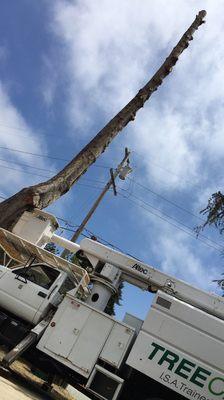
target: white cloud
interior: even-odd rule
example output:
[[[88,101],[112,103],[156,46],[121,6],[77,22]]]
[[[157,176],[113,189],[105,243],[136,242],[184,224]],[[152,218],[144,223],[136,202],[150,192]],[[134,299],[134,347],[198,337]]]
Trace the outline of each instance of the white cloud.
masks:
[[[24,152],[42,154],[47,152],[44,146],[44,142],[38,135],[38,133],[33,131],[24,118],[11,101],[6,89],[0,80],[0,146],[20,150]],[[24,169],[23,167],[12,163],[27,164],[35,167],[37,166],[41,168],[49,168],[49,164],[40,159],[35,158],[31,155],[17,152],[9,152],[1,148],[0,162],[1,168],[1,177],[0,186],[1,194],[10,195],[23,187],[45,179],[42,177],[36,177],[31,174],[49,175],[49,173],[43,171],[39,172],[33,169],[29,169],[31,175],[18,171]]]
[[[179,39],[181,35],[190,24],[199,8],[208,8],[207,24],[199,29],[195,34],[195,39],[180,59],[171,77],[150,101],[149,105],[137,118],[135,124],[130,125],[130,139],[133,148],[140,152],[149,176],[155,184],[163,177],[164,173],[149,162],[149,158],[159,161],[161,166],[175,172],[176,176],[170,177],[167,183],[171,190],[188,186],[190,180],[192,187],[207,178],[207,168],[200,169],[205,156],[209,165],[215,156],[220,158],[224,150],[222,106],[220,99],[222,97],[223,65],[224,52],[222,44],[222,22],[220,16],[224,10],[223,2],[200,1],[196,4],[192,1],[170,1],[168,7],[166,1],[142,1],[140,8],[137,0],[130,2],[126,0],[113,2],[79,1],[73,2],[57,1],[55,9],[54,32],[60,39],[67,51],[65,65],[70,81],[69,92],[70,104],[66,105],[71,123],[83,130],[83,134],[91,129],[96,113],[100,112],[108,119],[128,101],[152,74]],[[164,8],[166,12],[160,13]]]
[[[194,250],[190,244],[190,240],[186,238],[186,235],[178,233],[178,234],[173,231],[171,235],[161,235],[159,239],[160,245],[160,251],[162,251],[164,255],[161,267],[163,271],[172,274],[172,275],[197,286],[207,290],[214,290],[214,285],[212,285],[212,280],[220,276],[220,269],[216,268],[214,265],[210,265],[210,268],[205,268],[202,262],[202,259],[198,256],[197,251]],[[200,243],[197,245],[200,246]]]
[[[218,251],[214,249],[218,246],[201,236],[197,239],[193,232],[185,233],[166,222],[157,219],[143,210],[141,213],[144,223],[148,225],[148,231],[146,228],[144,239],[145,243],[150,243],[150,250],[142,252],[141,256],[147,263],[152,263],[152,259],[156,260],[155,267],[174,277],[185,281],[195,286],[210,292],[217,292],[217,285],[211,281],[218,279],[223,271],[223,263],[221,260],[217,266],[217,261]],[[188,230],[182,226],[179,229]]]
[[[223,183],[222,160],[224,150],[223,83],[224,77],[223,24],[221,16],[224,11],[224,1],[169,0],[169,4],[164,0],[139,1],[117,0],[68,1],[58,0],[55,4],[54,12],[53,31],[63,48],[64,73],[68,82],[66,110],[71,123],[81,131],[94,133],[91,129],[96,122],[109,119],[122,107],[153,74],[190,24],[199,10],[204,8],[208,10],[207,22],[194,34],[194,40],[180,58],[171,75],[151,98],[148,104],[138,115],[136,121],[127,128],[129,141],[128,145],[139,153],[141,164],[145,168],[144,183],[170,195],[181,190],[188,195],[193,195],[192,209],[197,209],[216,187],[215,180]],[[214,266],[210,267],[202,252],[181,234],[170,231],[163,231],[161,225],[154,229],[160,239],[155,239],[154,254],[161,254],[161,264],[163,269],[206,288],[219,271]],[[188,203],[185,208],[191,208]]]
[[[56,9],[54,31],[64,43],[67,50],[67,71],[70,77],[70,103],[69,112],[70,120],[83,127],[83,116],[86,125],[91,124],[91,114],[98,108],[109,116],[127,102],[148,75],[148,71],[154,67],[154,59],[173,34],[172,29],[166,37],[164,30],[157,29],[154,19],[153,10],[150,14],[149,2],[141,2],[141,9],[137,1],[132,1],[132,7],[128,1],[101,2],[97,1],[87,2],[68,2],[58,1]],[[158,41],[161,47],[157,50],[155,46]],[[87,113],[90,117],[86,119]],[[79,97],[75,95],[79,92]]]
[[[58,76],[57,73],[58,69],[53,64],[51,57],[44,55],[42,59],[42,64],[43,76],[42,81],[41,88],[40,88],[44,102],[47,107],[52,107],[55,99],[56,92],[58,80]]]

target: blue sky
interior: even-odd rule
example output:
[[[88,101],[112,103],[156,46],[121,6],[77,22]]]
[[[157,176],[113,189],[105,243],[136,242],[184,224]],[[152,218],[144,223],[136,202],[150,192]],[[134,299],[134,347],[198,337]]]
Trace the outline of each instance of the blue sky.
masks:
[[[88,229],[100,237],[142,260],[167,272],[207,290],[214,292],[217,288],[210,281],[219,276],[223,270],[223,260],[219,253],[222,247],[222,238],[213,228],[207,229],[197,240],[191,229],[202,222],[198,212],[205,206],[210,193],[223,188],[223,173],[222,169],[224,148],[223,121],[223,70],[224,50],[222,42],[224,2],[220,1],[170,0],[168,5],[166,0],[137,1],[119,0],[81,0],[30,1],[22,0],[14,2],[2,0],[0,20],[0,169],[1,173],[0,196],[7,197],[25,186],[40,182],[57,171],[69,160],[122,108],[157,69],[174,46],[200,9],[207,9],[207,22],[196,33],[193,41],[181,57],[172,73],[147,104],[138,114],[135,122],[127,126],[124,130],[71,191],[48,209],[73,224],[78,225],[109,177],[109,167],[115,167],[123,157],[125,147],[132,149],[131,162],[134,171],[127,182],[117,182],[119,195],[115,198],[112,192],[108,193],[88,225]],[[123,306],[117,310],[118,318],[127,310],[143,318],[150,303],[150,295],[126,285],[123,296]],[[69,236],[70,232],[59,230],[60,234]],[[5,147],[23,152],[5,150]]]

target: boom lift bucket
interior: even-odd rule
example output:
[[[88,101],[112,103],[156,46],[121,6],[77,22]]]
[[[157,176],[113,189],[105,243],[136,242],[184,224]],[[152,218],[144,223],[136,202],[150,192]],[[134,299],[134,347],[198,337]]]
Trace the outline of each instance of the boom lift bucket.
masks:
[[[84,269],[79,266],[72,263],[67,260],[63,259],[48,251],[4,229],[0,228],[0,246],[7,255],[12,259],[19,263],[26,264],[31,257],[34,257],[38,260],[53,267],[55,267],[66,272],[73,281],[85,291],[85,289],[88,285],[90,281],[89,275]]]

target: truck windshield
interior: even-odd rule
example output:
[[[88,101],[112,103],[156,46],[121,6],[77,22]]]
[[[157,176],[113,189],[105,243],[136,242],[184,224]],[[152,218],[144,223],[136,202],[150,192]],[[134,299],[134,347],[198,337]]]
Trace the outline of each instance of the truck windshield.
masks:
[[[49,289],[52,285],[59,275],[60,272],[55,269],[43,264],[35,264],[28,268],[26,267],[19,268],[12,271],[15,275],[21,276],[34,283],[44,288]]]

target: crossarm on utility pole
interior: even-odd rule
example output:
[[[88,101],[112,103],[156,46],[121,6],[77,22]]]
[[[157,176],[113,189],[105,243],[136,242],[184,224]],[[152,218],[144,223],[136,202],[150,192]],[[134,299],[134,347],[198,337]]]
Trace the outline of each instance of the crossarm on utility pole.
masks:
[[[106,125],[64,168],[49,180],[33,186],[25,188],[0,204],[0,226],[8,230],[12,228],[24,211],[31,210],[35,208],[42,209],[48,206],[68,191],[104,151],[108,147],[110,143],[129,122],[134,120],[137,112],[143,107],[145,103],[163,82],[165,78],[172,70],[182,52],[188,47],[189,43],[193,38],[194,33],[204,21],[206,11],[200,11],[191,25],[184,34],[161,66],[153,76],[139,92]]]
[[[119,174],[124,164],[129,161],[130,152],[126,147],[125,151],[125,155],[123,159],[111,176],[110,180],[107,183],[100,194],[87,214],[78,228],[75,232],[71,239],[71,242],[76,242],[76,241],[82,232],[87,223],[92,216],[96,209],[111,186],[115,186],[115,180],[116,178]],[[61,254],[61,257],[64,258],[69,254],[69,250],[66,249],[65,248]]]

